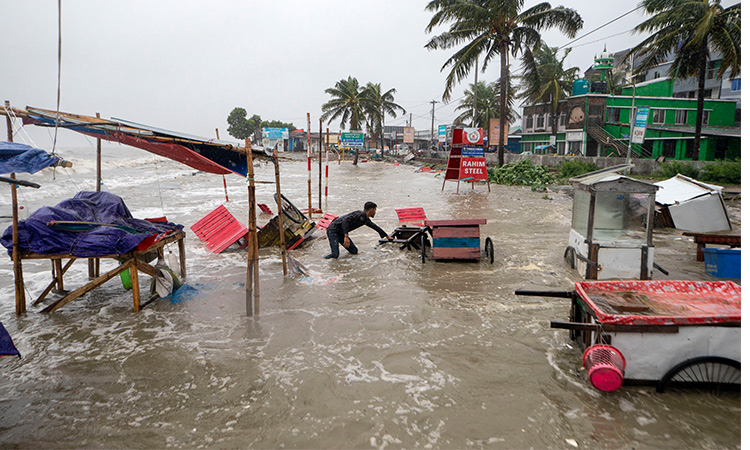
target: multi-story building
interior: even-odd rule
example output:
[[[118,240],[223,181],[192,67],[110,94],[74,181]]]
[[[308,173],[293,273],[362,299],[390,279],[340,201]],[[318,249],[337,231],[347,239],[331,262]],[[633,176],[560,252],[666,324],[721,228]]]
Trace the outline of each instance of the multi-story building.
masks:
[[[549,103],[523,106],[522,131],[522,150],[538,153],[572,154],[590,156],[626,156],[630,139],[631,117],[638,106],[646,106],[650,108],[644,144],[631,144],[632,157],[674,159],[691,159],[697,115],[697,102],[690,80],[672,80],[664,76],[669,68],[659,70],[660,65],[646,73],[642,81],[624,88],[620,95],[603,93],[600,83],[592,93],[588,88],[588,81],[579,80],[571,96],[560,103],[557,134],[552,140],[552,115]],[[740,78],[722,80],[713,76],[714,83],[706,83],[706,90],[711,90],[712,96],[705,99],[702,121],[702,135],[699,160],[731,159],[740,157],[740,129],[738,125]],[[709,67],[718,67],[713,60]]]

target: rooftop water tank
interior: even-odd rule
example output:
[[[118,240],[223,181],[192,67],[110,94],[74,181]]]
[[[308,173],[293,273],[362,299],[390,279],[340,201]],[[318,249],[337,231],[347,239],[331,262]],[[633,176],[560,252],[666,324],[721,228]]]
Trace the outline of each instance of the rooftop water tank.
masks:
[[[578,79],[573,82],[572,94],[573,96],[587,94],[589,90],[589,81],[585,79]]]

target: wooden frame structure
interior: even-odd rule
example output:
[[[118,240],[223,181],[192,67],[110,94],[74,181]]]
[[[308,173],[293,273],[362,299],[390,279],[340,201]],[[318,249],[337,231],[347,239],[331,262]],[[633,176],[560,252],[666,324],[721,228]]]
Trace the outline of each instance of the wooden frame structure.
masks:
[[[119,266],[91,280],[86,284],[68,293],[42,310],[46,313],[53,312],[65,305],[96,288],[125,271],[129,270],[132,285],[134,310],[136,313],[152,301],[140,302],[140,287],[138,281],[138,272],[140,271],[152,276],[157,276],[160,270],[150,265],[144,261],[145,255],[157,251],[161,252],[164,246],[173,242],[178,242],[180,261],[180,276],[185,279],[186,273],[186,264],[184,240],[186,234],[182,231],[174,231],[145,250],[136,250],[123,254],[115,254],[84,258],[75,257],[69,254],[48,255],[26,252],[20,254],[20,260],[50,260],[52,265],[52,281],[32,304],[36,305],[41,303],[55,286],[59,291],[64,291],[64,275],[77,259],[85,259],[89,262],[103,258],[110,258],[121,262]],[[22,278],[15,283],[23,290],[24,286]],[[63,259],[68,259],[64,266]],[[23,307],[25,311],[25,300]]]

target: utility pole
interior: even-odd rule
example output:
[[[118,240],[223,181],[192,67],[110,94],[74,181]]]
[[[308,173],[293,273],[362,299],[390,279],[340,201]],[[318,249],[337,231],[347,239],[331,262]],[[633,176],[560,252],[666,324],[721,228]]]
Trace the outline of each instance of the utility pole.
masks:
[[[435,111],[435,105],[437,102],[433,100],[432,102],[431,100],[432,106],[432,122],[431,126],[430,145],[430,150],[432,150],[434,145],[434,131]]]

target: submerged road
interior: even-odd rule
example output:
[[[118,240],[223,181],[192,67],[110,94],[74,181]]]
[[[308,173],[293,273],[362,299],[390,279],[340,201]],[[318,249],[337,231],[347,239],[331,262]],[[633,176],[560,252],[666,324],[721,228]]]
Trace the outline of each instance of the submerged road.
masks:
[[[740,443],[740,397],[695,393],[656,393],[652,387],[627,387],[606,395],[591,387],[567,332],[549,328],[549,321],[568,319],[568,300],[514,296],[518,288],[569,290],[580,277],[562,261],[570,227],[572,199],[563,192],[535,192],[523,187],[463,185],[458,195],[453,182],[441,193],[442,175],[422,172],[411,166],[371,162],[330,166],[328,212],[342,214],[360,208],[368,200],[379,204],[374,222],[389,232],[399,225],[393,208],[423,206],[429,219],[488,219],[479,232],[494,239],[496,263],[421,263],[416,252],[378,244],[378,234],[364,226],[351,234],[361,253],[324,261],[329,246],[323,238],[290,253],[313,273],[311,278],[282,277],[279,251],[265,248],[261,253],[261,314],[245,318],[245,252],[237,249],[214,255],[187,229],[188,283],[200,290],[199,296],[178,304],[158,300],[140,313],[132,313],[132,295],[116,280],[48,316],[31,311],[21,318],[14,315],[12,265],[8,257],[0,258],[0,319],[13,337],[24,359],[0,359],[0,448],[306,448],[737,448]],[[224,201],[222,179],[136,152],[105,158],[105,185],[123,198],[135,217],[165,216],[188,227]],[[71,196],[94,182],[87,149],[74,149],[65,157],[77,164],[63,176],[29,176],[44,187],[21,197],[29,212]],[[710,279],[695,258],[694,243],[673,229],[655,231],[656,261],[671,272],[669,278],[657,272],[657,279]],[[300,209],[307,208],[307,163],[288,161],[281,164],[282,190]],[[228,177],[230,202],[225,205],[242,222],[247,218],[247,190],[240,177]],[[37,293],[49,282],[48,266],[26,264],[28,292]],[[258,187],[258,201],[274,207],[272,184]],[[87,266],[81,262],[70,268],[71,279],[86,280]],[[273,180],[272,165],[258,165],[255,179]],[[739,206],[731,206],[730,215],[739,228]],[[0,199],[3,216],[9,201]],[[259,224],[271,217],[260,214]]]

